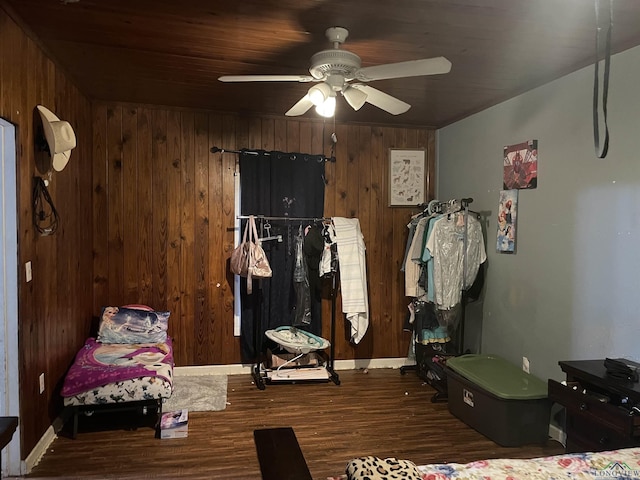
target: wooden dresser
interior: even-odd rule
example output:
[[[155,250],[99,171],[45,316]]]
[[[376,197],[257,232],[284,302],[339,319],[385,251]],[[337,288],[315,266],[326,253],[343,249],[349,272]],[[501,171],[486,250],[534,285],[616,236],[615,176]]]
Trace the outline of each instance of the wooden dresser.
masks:
[[[633,409],[634,405],[640,408],[640,383],[608,377],[603,360],[564,361],[558,362],[566,377],[566,386],[554,380],[548,380],[549,398],[566,408],[566,422],[565,427],[567,452],[601,451],[640,445],[640,410]],[[640,368],[640,364],[625,360],[623,361],[629,365]]]

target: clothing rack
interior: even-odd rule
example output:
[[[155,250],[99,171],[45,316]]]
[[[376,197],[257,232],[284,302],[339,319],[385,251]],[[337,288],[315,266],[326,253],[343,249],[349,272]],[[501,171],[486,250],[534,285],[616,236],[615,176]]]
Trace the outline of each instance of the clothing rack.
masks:
[[[421,208],[425,208],[422,212],[412,217],[414,219],[425,215],[446,214],[451,214],[460,212],[464,212],[463,258],[463,275],[460,305],[460,319],[456,334],[457,339],[456,354],[464,354],[464,334],[465,314],[467,297],[464,286],[466,277],[467,267],[468,225],[468,217],[469,213],[473,213],[480,219],[480,214],[469,209],[469,205],[473,202],[473,198],[467,198],[453,199],[446,201],[433,200],[425,204],[418,205]],[[447,399],[447,393],[436,387],[437,392],[432,397],[432,402],[435,402]],[[418,369],[418,364],[404,366],[399,369],[402,375],[408,370],[414,370]]]
[[[257,288],[258,294],[254,298],[254,349],[256,360],[252,370],[252,376],[258,389],[263,390],[266,388],[265,381],[261,374],[260,370],[262,343],[261,327],[262,317],[261,312],[262,290],[260,286]],[[329,375],[329,379],[336,385],[340,385],[339,375],[334,371],[335,355],[334,349],[335,339],[336,307],[337,288],[337,271],[331,275],[331,288],[330,292],[331,304],[331,312],[330,335],[329,357],[326,368]],[[256,219],[279,221],[310,222],[326,222],[331,220],[330,218],[320,217],[304,217],[274,216],[252,215]],[[236,219],[247,219],[252,216],[247,215],[239,215]],[[260,284],[262,280],[258,280]]]
[[[464,353],[464,333],[466,292],[464,285],[467,269],[468,224],[468,215],[470,212],[469,205],[473,202],[473,198],[467,197],[468,198],[454,199],[447,201],[432,200],[427,206],[429,213],[433,213],[450,214],[460,212],[464,212],[463,258],[463,286],[461,294],[461,313],[460,322],[457,334],[458,353]]]
[[[220,148],[216,146],[210,148],[210,153],[230,153],[239,154],[244,153],[252,155],[257,155],[261,154],[268,155],[279,155],[290,158],[291,160],[295,160],[299,156],[305,159],[314,159],[320,162],[336,162],[336,156],[327,157],[323,155],[300,153],[290,153],[277,151],[255,150],[250,149],[234,150]]]

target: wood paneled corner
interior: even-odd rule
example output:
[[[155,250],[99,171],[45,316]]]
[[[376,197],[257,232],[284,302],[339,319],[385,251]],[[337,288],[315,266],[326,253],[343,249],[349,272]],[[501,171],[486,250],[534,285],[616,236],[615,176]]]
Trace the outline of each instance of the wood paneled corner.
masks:
[[[432,199],[435,175],[435,131],[425,128],[409,128],[223,113],[194,109],[91,100],[78,90],[70,77],[0,7],[0,115],[16,125],[18,150],[18,264],[32,261],[34,281],[25,283],[19,271],[19,316],[21,453],[26,458],[63,408],[59,393],[67,368],[91,331],[92,321],[104,306],[136,303],[171,312],[169,332],[174,341],[176,366],[240,364],[240,339],[234,336],[233,279],[228,264],[234,245],[235,197],[238,168],[235,153],[210,153],[213,145],[229,150],[246,148],[317,153],[336,156],[336,163],[326,163],[325,216],[359,217],[367,249],[367,268],[371,325],[360,345],[351,345],[338,295],[335,357],[342,360],[406,356],[411,335],[402,330],[407,310],[400,264],[404,253],[408,219],[417,209],[388,207],[388,152],[390,148],[426,148],[429,165],[426,188]],[[42,103],[74,127],[78,143],[65,170],[52,174],[49,191],[61,218],[56,235],[40,236],[32,225],[33,176],[39,175],[34,154],[34,108]],[[323,301],[323,336],[329,338],[330,300]],[[45,372],[45,392],[39,393],[39,376]],[[331,134],[336,133],[337,143],[331,143]]]
[[[60,390],[62,380],[71,362],[90,331],[91,317],[92,240],[93,234],[91,213],[92,157],[93,137],[90,102],[6,12],[0,7],[0,115],[16,126],[17,162],[18,271],[16,277],[18,292],[19,377],[21,450],[24,459],[30,452],[61,411],[62,401]],[[49,174],[35,161],[42,153],[35,149],[34,143],[40,120],[35,108],[40,104],[46,106],[60,118],[70,123],[75,131],[77,144],[64,171]],[[33,190],[36,176],[45,176],[49,181],[48,192],[59,216],[58,228],[54,235],[38,234],[33,221]],[[23,273],[26,262],[31,262],[33,280],[27,283]],[[44,374],[44,391],[40,392],[39,377]]]

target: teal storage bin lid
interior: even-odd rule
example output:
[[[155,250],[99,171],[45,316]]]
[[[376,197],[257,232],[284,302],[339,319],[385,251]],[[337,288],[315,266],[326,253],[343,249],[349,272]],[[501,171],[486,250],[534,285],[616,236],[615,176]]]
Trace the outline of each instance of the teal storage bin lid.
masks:
[[[485,355],[467,354],[461,356],[449,358],[446,363],[448,367],[474,384],[500,398],[519,400],[531,400],[544,398],[548,396],[548,385],[540,379],[525,372],[511,363],[496,355]]]

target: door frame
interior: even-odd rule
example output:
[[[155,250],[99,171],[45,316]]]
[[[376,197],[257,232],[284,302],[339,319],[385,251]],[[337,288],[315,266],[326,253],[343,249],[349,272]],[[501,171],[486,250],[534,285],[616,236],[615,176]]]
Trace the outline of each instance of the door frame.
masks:
[[[17,219],[16,126],[0,117],[0,267],[0,367],[4,375],[4,381],[0,381],[0,416],[12,416],[19,417],[19,361],[18,338],[18,238]],[[22,475],[22,467],[20,447],[20,421],[10,443],[2,451],[2,476]]]

